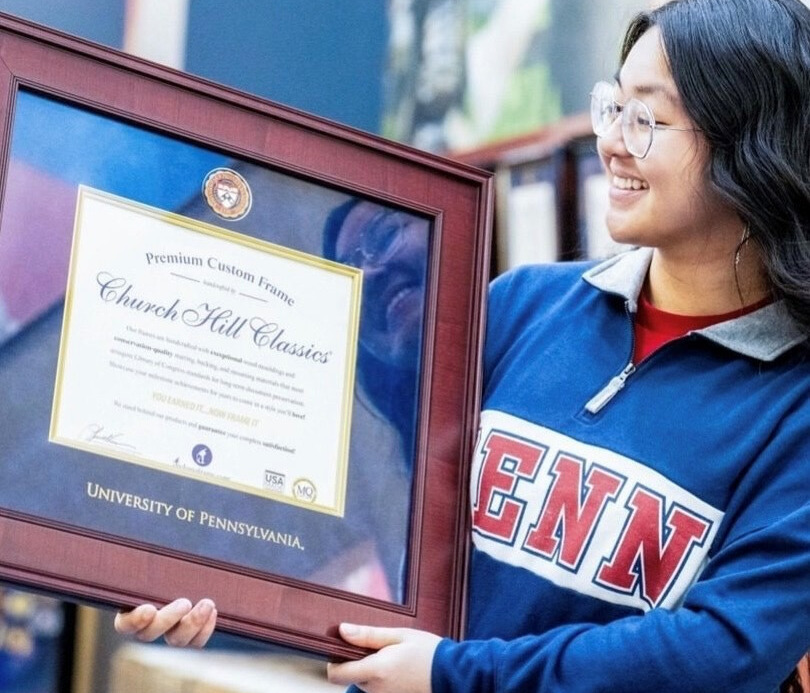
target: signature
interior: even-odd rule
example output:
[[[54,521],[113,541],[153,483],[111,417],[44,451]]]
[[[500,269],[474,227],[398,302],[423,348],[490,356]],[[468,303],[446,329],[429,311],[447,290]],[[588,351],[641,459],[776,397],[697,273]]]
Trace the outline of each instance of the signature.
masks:
[[[108,432],[103,425],[97,424],[90,424],[83,430],[83,439],[88,442],[99,442],[118,447],[135,451],[136,447],[122,440],[124,433],[118,433]]]

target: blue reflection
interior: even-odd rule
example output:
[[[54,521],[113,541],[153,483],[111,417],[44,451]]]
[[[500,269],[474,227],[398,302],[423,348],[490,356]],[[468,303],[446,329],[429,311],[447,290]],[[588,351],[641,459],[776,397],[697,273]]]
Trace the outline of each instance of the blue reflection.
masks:
[[[199,190],[200,182],[208,171],[227,162],[227,157],[174,138],[127,124],[121,121],[22,90],[17,96],[11,156],[71,185],[84,184],[164,209],[175,209]],[[58,136],[42,136],[52,130],[54,123],[60,124]]]

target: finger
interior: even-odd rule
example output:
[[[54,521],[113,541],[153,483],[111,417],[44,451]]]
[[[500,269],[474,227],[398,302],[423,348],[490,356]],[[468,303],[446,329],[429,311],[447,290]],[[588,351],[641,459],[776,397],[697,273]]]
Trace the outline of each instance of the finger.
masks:
[[[202,648],[208,641],[215,630],[218,613],[212,602],[212,608],[209,616],[202,629],[189,642],[187,646],[197,648]]]
[[[375,656],[371,655],[367,657],[359,660],[340,663],[327,663],[327,678],[330,683],[346,686],[353,684],[364,690],[366,684],[373,675],[374,661],[367,661]]]
[[[152,619],[143,627],[134,633],[139,640],[146,641],[151,641],[163,635],[172,628],[177,625],[184,616],[191,610],[192,604],[188,599],[182,598],[174,601],[156,611]]]
[[[401,642],[404,638],[406,633],[406,629],[367,626],[345,623],[341,623],[339,629],[340,635],[345,640],[350,643],[358,646],[377,650],[383,647]]]
[[[157,608],[151,604],[143,604],[129,611],[120,611],[116,613],[114,621],[115,630],[119,633],[125,635],[130,635],[139,631],[148,626],[154,618],[157,612]]]
[[[340,634],[347,642],[361,647],[378,650],[384,647],[402,642],[408,629],[389,628],[355,625],[357,624],[341,623],[339,629]],[[342,663],[328,663],[327,668],[328,681],[341,685],[355,684],[364,690],[367,683],[375,679],[379,674],[379,655],[375,653],[361,659]]]
[[[169,645],[180,647],[202,647],[207,641],[214,629],[216,622],[216,610],[213,602],[209,599],[204,599],[199,602],[172,627],[164,633],[164,639]]]

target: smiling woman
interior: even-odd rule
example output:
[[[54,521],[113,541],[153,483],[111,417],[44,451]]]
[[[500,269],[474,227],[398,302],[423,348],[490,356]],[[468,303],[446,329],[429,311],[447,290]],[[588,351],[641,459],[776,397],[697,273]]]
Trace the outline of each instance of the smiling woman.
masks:
[[[598,146],[601,159],[611,178],[607,224],[612,237],[622,243],[657,247],[662,261],[672,258],[680,265],[687,258],[715,258],[717,271],[707,275],[714,278],[728,273],[733,267],[732,259],[744,225],[733,206],[710,187],[706,178],[709,155],[707,141],[682,104],[674,79],[670,72],[659,28],[653,27],[641,35],[624,60],[613,96],[617,103],[625,103],[619,128],[617,119],[608,127],[600,128]],[[725,302],[736,308],[737,295],[731,292],[724,296],[715,293],[715,303]],[[670,307],[676,312],[689,312],[693,309],[680,301]],[[726,312],[726,304],[706,307],[710,314]],[[764,285],[759,285],[754,299],[764,296]],[[660,290],[654,284],[650,291]]]

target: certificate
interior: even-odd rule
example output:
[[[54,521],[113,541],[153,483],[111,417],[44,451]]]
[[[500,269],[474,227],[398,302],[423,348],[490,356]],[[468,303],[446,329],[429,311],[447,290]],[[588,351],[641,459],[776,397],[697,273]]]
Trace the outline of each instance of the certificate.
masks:
[[[225,486],[334,515],[343,516],[360,302],[361,270],[240,235],[81,186],[78,198],[50,436],[53,442]]]
[[[0,326],[0,579],[76,601],[117,608],[209,596],[216,602],[221,630],[335,657],[363,655],[336,634],[340,621],[417,628],[452,637],[463,633],[469,527],[468,487],[481,396],[480,369],[492,215],[492,176],[487,172],[357,131],[0,14]]]

